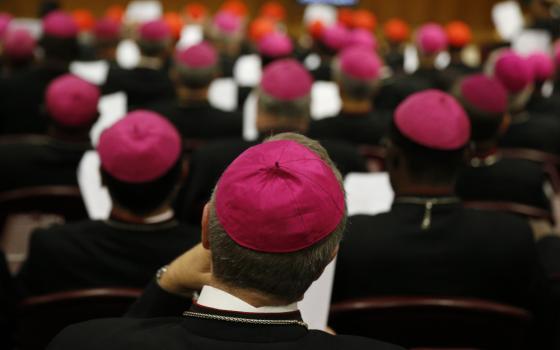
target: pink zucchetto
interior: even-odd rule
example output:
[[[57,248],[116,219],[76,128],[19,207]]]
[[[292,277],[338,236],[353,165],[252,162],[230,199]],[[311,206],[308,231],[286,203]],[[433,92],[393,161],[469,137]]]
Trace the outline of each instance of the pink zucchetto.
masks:
[[[496,61],[494,67],[494,75],[504,86],[509,93],[517,93],[523,90],[531,84],[533,80],[533,75],[531,66],[528,60],[524,58],[512,51],[508,50],[501,54]]]
[[[139,29],[139,35],[141,40],[147,41],[158,42],[165,41],[171,39],[172,35],[171,30],[165,21],[161,20],[152,20],[154,21],[149,21],[142,24]]]
[[[0,13],[0,38],[2,38],[6,33],[8,29],[9,25],[13,18],[10,14],[6,13]]]
[[[259,41],[258,46],[258,51],[261,55],[274,58],[281,57],[289,56],[293,51],[293,45],[291,40],[286,34],[278,32],[274,32],[265,36]]]
[[[61,11],[57,11],[52,12],[45,16],[42,23],[44,35],[51,37],[66,39],[78,37],[79,29],[78,25],[73,17]]]
[[[30,59],[34,56],[34,53],[37,46],[37,41],[27,30],[23,29],[16,29],[12,30],[9,30],[4,37],[3,46],[4,54],[12,60],[19,61]]]
[[[178,50],[175,57],[177,63],[188,68],[202,69],[205,68],[213,67],[217,64],[218,60],[218,55],[216,51],[212,45],[207,42],[204,42],[197,44],[181,50]]]
[[[325,238],[335,230],[345,216],[345,202],[344,193],[332,169],[316,154],[297,142],[285,140],[267,142],[250,148],[239,156],[226,170],[221,177],[216,188],[215,209],[218,220],[230,238],[241,246],[254,251],[269,253],[286,253],[298,251],[310,247]]]
[[[93,28],[93,34],[97,40],[117,40],[120,38],[121,24],[115,20],[110,18],[102,18],[96,22]]]
[[[370,32],[366,30],[362,29],[353,29],[349,34],[348,38],[347,47],[360,46],[372,50],[376,50],[378,45],[377,41],[374,35]]]
[[[336,24],[325,28],[324,29],[321,36],[321,42],[328,48],[336,52],[337,52],[344,48],[348,43],[349,35],[349,31],[345,27],[340,24]]]
[[[281,59],[267,65],[263,72],[260,87],[263,92],[269,96],[279,100],[289,101],[305,97],[310,94],[313,83],[313,79],[311,75],[302,64],[293,59]]]
[[[527,59],[531,65],[534,81],[541,83],[553,78],[555,71],[555,65],[553,60],[551,56],[543,52],[537,52],[530,55]]]
[[[340,69],[342,73],[352,78],[359,80],[371,80],[376,79],[379,77],[382,64],[380,59],[374,52],[363,47],[352,47],[344,50],[340,53],[338,59],[339,59]]]
[[[463,147],[469,142],[470,136],[470,121],[465,111],[456,99],[449,95],[438,90],[428,90],[411,95],[403,101],[397,108],[394,115],[394,123],[403,136],[420,145],[432,149],[446,151],[457,150]]]
[[[137,110],[129,114],[102,133],[97,148],[100,157],[102,169],[118,180],[129,183],[144,183],[154,181],[166,174],[179,160],[181,153],[181,138],[178,132],[172,124],[158,113],[142,110]]]
[[[220,11],[214,16],[213,20],[213,24],[216,29],[225,34],[234,34],[240,31],[241,27],[241,18],[238,16],[228,11]]]
[[[443,27],[438,24],[434,23],[429,23],[422,26],[418,31],[416,37],[416,42],[418,47],[420,51],[426,54],[435,54],[445,50],[448,46],[447,35]]]
[[[482,74],[476,74],[463,79],[460,84],[460,96],[466,104],[483,113],[492,114],[502,114],[507,111],[508,103],[508,94],[500,82],[493,78]]]
[[[50,117],[60,125],[71,127],[77,127],[86,126],[95,120],[98,115],[98,104],[100,96],[100,91],[98,87],[69,73],[53,80],[47,88],[45,96],[46,109]]]

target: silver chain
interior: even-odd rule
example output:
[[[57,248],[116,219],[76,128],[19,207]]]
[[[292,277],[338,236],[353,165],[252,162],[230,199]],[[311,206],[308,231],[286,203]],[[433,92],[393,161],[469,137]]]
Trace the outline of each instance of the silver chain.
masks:
[[[275,325],[298,325],[303,327],[308,328],[308,326],[305,322],[298,320],[277,320],[255,319],[243,318],[226,316],[201,313],[186,311],[183,314],[184,317],[190,317],[231,322],[250,324]]]

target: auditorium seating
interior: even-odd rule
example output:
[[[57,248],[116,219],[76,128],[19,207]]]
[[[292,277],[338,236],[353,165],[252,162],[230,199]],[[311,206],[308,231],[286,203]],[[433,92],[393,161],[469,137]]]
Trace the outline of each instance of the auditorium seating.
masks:
[[[365,336],[397,344],[407,348],[454,349],[522,349],[527,336],[532,317],[530,313],[521,309],[488,301],[471,299],[427,297],[377,297],[352,300],[335,304],[331,309],[329,324],[337,333]]]
[[[72,186],[47,186],[26,188],[0,193],[0,245],[6,253],[11,270],[15,271],[25,258],[27,251],[27,242],[33,229],[54,223],[80,220],[88,217],[79,188]]]
[[[29,298],[22,301],[18,308],[18,325],[16,333],[16,341],[20,350],[44,349],[53,337],[64,328],[71,324],[97,318],[119,317],[123,315],[129,307],[141,294],[141,290],[133,289],[105,288],[62,292]]]

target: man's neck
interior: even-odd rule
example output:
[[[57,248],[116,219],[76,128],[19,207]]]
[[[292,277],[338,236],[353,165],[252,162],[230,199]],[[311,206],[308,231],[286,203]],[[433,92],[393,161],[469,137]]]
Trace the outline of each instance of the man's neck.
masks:
[[[373,110],[373,104],[369,99],[365,100],[358,100],[344,99],[343,97],[342,106],[342,112],[350,114],[367,114]]]
[[[110,217],[113,219],[123,222],[133,224],[145,224],[156,223],[160,222],[167,221],[174,217],[174,213],[170,206],[167,206],[144,215],[138,215],[115,204],[114,204],[111,210]]]
[[[405,184],[398,186],[395,190],[395,196],[398,197],[421,196],[424,197],[441,197],[454,196],[455,194],[454,185],[450,184],[443,185],[421,184]]]
[[[289,303],[267,295],[263,293],[253,290],[239,288],[233,287],[219,281],[213,277],[211,281],[210,286],[225,292],[232,295],[250,305],[256,308],[269,307],[280,307],[288,305]]]
[[[198,89],[192,89],[184,87],[177,88],[177,93],[179,104],[183,106],[188,106],[194,104],[208,103],[208,88]]]

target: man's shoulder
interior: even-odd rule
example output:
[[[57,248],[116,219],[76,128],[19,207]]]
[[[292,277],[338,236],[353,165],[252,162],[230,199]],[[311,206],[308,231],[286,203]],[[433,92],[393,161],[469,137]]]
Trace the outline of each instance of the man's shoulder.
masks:
[[[312,339],[310,343],[318,343],[317,345],[325,344],[325,347],[336,349],[359,349],[382,350],[403,350],[403,348],[399,346],[364,337],[345,335],[338,335],[334,336],[320,331],[310,331],[308,336]]]

